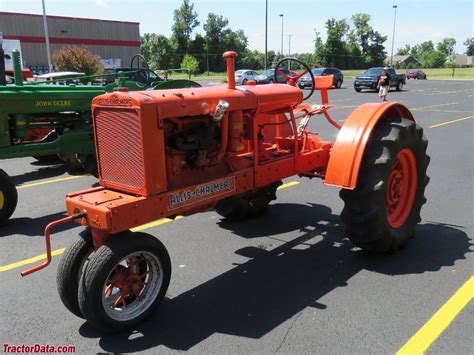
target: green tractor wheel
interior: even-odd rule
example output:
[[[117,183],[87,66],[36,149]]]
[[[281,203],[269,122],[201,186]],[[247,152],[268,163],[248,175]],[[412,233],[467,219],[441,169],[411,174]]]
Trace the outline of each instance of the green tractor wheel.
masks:
[[[16,209],[18,197],[16,188],[11,178],[4,171],[0,169],[0,226],[5,224]]]

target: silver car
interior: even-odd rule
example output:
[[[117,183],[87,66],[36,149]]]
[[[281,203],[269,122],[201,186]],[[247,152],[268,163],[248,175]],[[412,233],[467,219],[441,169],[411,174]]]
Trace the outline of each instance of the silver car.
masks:
[[[244,69],[240,69],[242,70],[237,70],[235,73],[235,80],[237,85],[244,85],[250,80],[255,80],[255,76],[259,75],[258,74],[258,73],[252,70]]]

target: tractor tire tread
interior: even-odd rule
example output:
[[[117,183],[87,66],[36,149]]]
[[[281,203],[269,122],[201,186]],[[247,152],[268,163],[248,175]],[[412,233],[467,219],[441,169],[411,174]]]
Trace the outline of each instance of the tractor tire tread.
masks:
[[[72,244],[67,247],[60,261],[58,268],[56,280],[57,284],[57,289],[61,300],[67,309],[80,318],[84,318],[79,306],[78,297],[78,292],[81,269],[84,260],[93,250],[92,235],[90,231],[86,229],[79,233],[78,237],[74,240]]]
[[[378,123],[373,130],[365,151],[359,172],[359,180],[354,190],[340,190],[340,197],[345,202],[341,217],[346,226],[347,235],[355,245],[370,253],[380,253],[393,252],[404,246],[413,235],[416,223],[421,220],[420,213],[421,207],[426,201],[424,191],[429,179],[426,173],[430,158],[426,153],[427,140],[423,135],[423,130],[414,122],[408,119],[392,118],[390,120],[384,119]],[[388,175],[398,152],[406,147],[410,148],[416,156],[417,171],[419,182],[415,192],[415,199],[409,216],[400,228],[393,228],[387,223],[385,204]]]
[[[16,187],[13,181],[9,175],[4,171],[0,168],[0,191],[3,195],[2,197],[3,205],[0,210],[0,226],[7,224],[9,219],[14,212],[16,208],[18,201],[18,195]]]

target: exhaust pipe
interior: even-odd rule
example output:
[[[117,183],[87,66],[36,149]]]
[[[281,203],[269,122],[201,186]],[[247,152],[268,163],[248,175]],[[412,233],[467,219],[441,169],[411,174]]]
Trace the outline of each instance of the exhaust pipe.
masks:
[[[237,53],[233,51],[228,51],[223,54],[223,59],[224,57],[227,63],[227,78],[228,84],[227,88],[230,89],[235,89],[235,69],[234,58],[237,57]]]

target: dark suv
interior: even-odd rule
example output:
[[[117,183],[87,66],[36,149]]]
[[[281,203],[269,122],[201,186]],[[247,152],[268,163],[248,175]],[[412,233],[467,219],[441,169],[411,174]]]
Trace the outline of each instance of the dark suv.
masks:
[[[339,69],[333,68],[315,68],[311,70],[314,76],[315,77],[320,76],[324,76],[333,75],[334,78],[333,83],[334,88],[341,88],[344,78],[342,73]],[[298,80],[298,88],[303,89],[312,86],[311,76],[307,73],[302,77]]]

